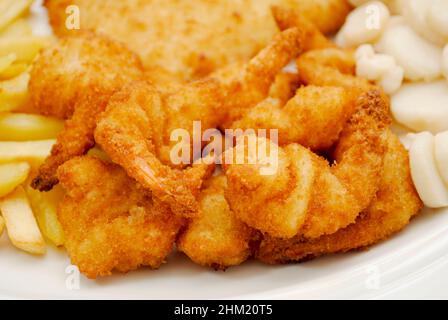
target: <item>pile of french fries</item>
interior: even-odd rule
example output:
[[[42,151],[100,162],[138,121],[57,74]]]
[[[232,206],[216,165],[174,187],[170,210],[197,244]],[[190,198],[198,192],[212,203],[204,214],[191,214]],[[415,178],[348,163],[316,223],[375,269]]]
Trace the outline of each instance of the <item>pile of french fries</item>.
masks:
[[[58,246],[62,246],[64,242],[64,234],[57,218],[57,205],[63,195],[62,190],[58,187],[47,193],[42,193],[33,189],[29,185],[34,172],[50,152],[56,137],[63,127],[63,122],[59,120],[32,114],[22,113],[27,102],[29,74],[30,66],[41,49],[50,43],[51,39],[33,35],[32,28],[27,19],[33,0],[0,0],[0,7],[0,236],[5,228],[12,244],[18,248],[32,254],[44,254],[46,250],[46,239]]]

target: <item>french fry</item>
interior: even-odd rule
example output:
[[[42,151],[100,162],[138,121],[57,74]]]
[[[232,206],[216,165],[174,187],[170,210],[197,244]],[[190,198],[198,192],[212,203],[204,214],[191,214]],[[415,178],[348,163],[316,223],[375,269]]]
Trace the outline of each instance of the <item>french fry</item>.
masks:
[[[0,73],[0,81],[7,80],[11,79],[25,72],[29,67],[29,65],[25,63],[13,63],[2,71]]]
[[[5,224],[4,220],[2,216],[0,216],[0,236],[2,235],[4,228]]]
[[[24,190],[20,185],[15,191],[0,201],[0,207],[5,223],[8,235],[11,241],[16,247],[29,253],[38,255],[46,253],[46,244],[40,231]]]
[[[5,28],[15,20],[26,12],[32,4],[33,0],[2,0],[0,3],[0,30]]]
[[[37,115],[10,113],[8,114],[0,114],[0,141],[27,141],[42,140],[56,138],[57,134],[63,129],[63,121],[54,118]]]
[[[18,62],[32,62],[41,49],[49,44],[51,38],[47,37],[35,36],[24,36],[26,37],[10,38],[0,38],[0,56],[3,56],[11,54],[16,54]]]
[[[5,196],[10,193],[26,180],[29,174],[30,169],[30,165],[26,162],[20,162],[16,163],[12,163],[4,164],[0,165],[0,198]]]
[[[52,140],[29,141],[23,142],[0,142],[0,164],[4,163],[20,161],[29,161],[31,165],[38,165],[42,163],[45,159],[51,152],[52,147],[56,142],[54,139]]]
[[[28,21],[24,18],[22,18],[17,20],[12,23],[2,31],[0,33],[0,38],[11,38],[16,37],[31,36],[32,34],[32,30],[31,26]]]
[[[65,242],[65,238],[63,230],[57,216],[57,208],[64,195],[63,189],[59,186],[55,186],[50,192],[41,192],[32,188],[29,183],[27,183],[25,189],[35,216],[41,231],[45,237],[57,246],[62,246]]]
[[[27,73],[23,73],[17,77],[7,81],[0,82],[0,112],[5,112],[12,111],[25,103],[27,99],[28,95],[27,88],[28,90],[28,83],[31,76]]]
[[[7,69],[13,64],[16,59],[16,55],[12,53],[8,55],[0,57],[0,73]]]

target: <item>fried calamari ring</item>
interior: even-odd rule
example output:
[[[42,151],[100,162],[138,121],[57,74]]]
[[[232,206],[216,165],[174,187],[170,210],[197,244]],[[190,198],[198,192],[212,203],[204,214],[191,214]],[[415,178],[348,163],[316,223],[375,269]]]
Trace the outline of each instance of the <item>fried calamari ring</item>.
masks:
[[[423,206],[412,181],[410,171],[408,154],[397,137],[388,130],[387,134],[388,148],[384,160],[384,167],[381,185],[376,197],[370,205],[368,209],[359,216],[355,223],[333,234],[310,240],[298,237],[287,240],[267,237],[263,240],[256,254],[257,258],[267,263],[274,264],[305,260],[322,255],[348,251],[372,245],[387,238],[403,229],[420,210]]]
[[[388,106],[377,91],[364,94],[360,99],[357,110],[345,127],[338,145],[341,150],[336,152],[335,165],[330,166],[326,160],[319,157],[307,149],[297,144],[292,144],[282,149],[265,138],[260,138],[254,135],[244,136],[239,141],[249,140],[248,143],[240,143],[233,149],[226,151],[225,170],[228,181],[228,187],[226,191],[226,198],[233,212],[244,222],[252,227],[275,237],[286,238],[302,235],[307,238],[316,238],[325,234],[331,234],[355,221],[359,213],[369,205],[378,190],[383,164],[385,148],[384,133],[390,121]],[[263,173],[261,169],[266,169],[266,164],[270,164],[271,173]],[[260,156],[260,150],[269,150],[267,157]],[[243,164],[237,164],[238,155],[245,158]],[[259,148],[250,147],[254,145]]]
[[[63,38],[54,46],[44,50],[34,64],[29,85],[30,99],[34,109],[41,114],[67,119],[64,130],[58,135],[57,142],[50,155],[42,166],[32,183],[33,187],[42,191],[48,191],[57,183],[56,170],[62,164],[73,157],[82,155],[94,145],[93,131],[96,125],[97,116],[104,110],[111,95],[122,87],[126,83],[143,77],[142,67],[138,58],[123,45],[113,42],[106,38],[89,33],[82,33],[76,36]]]
[[[239,220],[230,209],[224,196],[224,192],[226,185],[226,177],[223,175],[213,177],[207,182],[199,198],[200,204],[200,212],[198,217],[192,219],[188,224],[186,228],[180,235],[177,242],[178,249],[183,252],[192,260],[199,265],[208,266],[218,269],[223,269],[243,263],[251,254],[250,242],[254,234],[254,230],[249,227]]]

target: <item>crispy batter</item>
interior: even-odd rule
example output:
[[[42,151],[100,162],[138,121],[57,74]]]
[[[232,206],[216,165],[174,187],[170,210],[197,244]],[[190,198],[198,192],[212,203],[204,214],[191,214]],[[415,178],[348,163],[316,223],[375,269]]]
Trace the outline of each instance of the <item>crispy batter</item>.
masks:
[[[58,216],[66,236],[66,248],[74,264],[78,266],[81,272],[90,278],[109,275],[115,270],[122,272],[133,270],[141,266],[148,266],[152,268],[157,268],[164,262],[167,255],[171,252],[178,231],[182,225],[183,221],[175,216],[166,205],[162,204],[141,188],[122,169],[115,165],[106,163],[94,157],[86,156],[72,159],[59,168],[58,175],[62,185],[67,193],[58,210]]]
[[[273,14],[278,25],[281,30],[284,30],[289,28],[296,27],[302,30],[305,34],[304,51],[328,48],[335,47],[335,44],[330,40],[324,36],[318,28],[303,12],[295,10],[291,10],[290,8],[278,6],[274,6],[272,9]],[[304,2],[310,2],[309,0]]]
[[[205,121],[214,121],[215,116],[212,107],[219,106],[215,100],[219,93],[219,88],[215,86],[214,82],[206,83],[199,83],[184,89],[179,96],[162,98],[159,92],[152,85],[142,82],[129,84],[111,98],[106,111],[99,121],[95,133],[95,138],[115,163],[119,164],[126,170],[129,175],[141,183],[144,187],[153,192],[154,196],[165,202],[170,204],[172,209],[177,213],[188,216],[193,215],[197,212],[197,205],[196,198],[200,190],[204,178],[209,174],[212,167],[205,164],[200,164],[185,170],[170,168],[170,128],[188,129],[192,132],[193,120],[189,121],[176,115],[183,111],[188,115],[202,115]],[[193,114],[185,111],[194,106],[198,112]],[[164,101],[173,103],[166,106],[161,105]],[[167,159],[165,164],[159,159]],[[200,112],[199,108],[203,108],[204,113]],[[169,122],[178,120],[177,124]]]
[[[207,183],[200,196],[200,213],[198,217],[191,220],[179,237],[177,244],[178,249],[183,252],[192,260],[196,263],[205,266],[209,266],[219,269],[224,269],[228,267],[238,265],[245,261],[249,256],[251,252],[250,247],[250,241],[253,237],[254,231],[239,220],[230,209],[224,195],[224,190],[226,186],[226,177],[223,175],[212,177]]]
[[[366,93],[359,101],[359,106],[344,130],[340,141],[341,151],[336,153],[336,164],[330,167],[326,161],[300,145],[292,144],[284,148],[279,147],[265,138],[261,138],[254,136],[243,136],[242,140],[247,139],[258,145],[258,150],[250,147],[251,143],[240,143],[232,150],[234,157],[239,154],[244,155],[244,164],[238,164],[235,157],[232,163],[226,162],[225,169],[228,180],[228,187],[226,191],[226,198],[231,208],[240,219],[252,227],[276,237],[291,238],[299,234],[309,238],[316,238],[324,234],[331,234],[355,221],[359,213],[367,207],[377,192],[381,176],[385,148],[384,133],[390,120],[388,105],[381,98],[377,91]],[[264,163],[259,150],[268,150],[268,156],[277,153],[277,170],[272,174],[264,176],[260,169]],[[256,164],[251,164],[250,159],[257,159]],[[344,143],[347,139],[351,143]]]
[[[306,240],[301,237],[285,240],[277,239],[268,237],[262,241],[257,254],[258,259],[271,264],[299,261],[327,254],[347,251],[372,245],[391,236],[403,229],[420,210],[423,205],[416,192],[410,173],[408,154],[396,136],[389,131],[387,132],[388,150],[385,156],[382,182],[376,198],[365,212],[361,214],[355,223],[331,235],[324,236],[313,240]]]
[[[30,98],[34,108],[41,114],[59,117],[68,120],[63,131],[59,134],[57,143],[53,148],[51,155],[40,169],[37,176],[33,182],[33,187],[45,191],[49,190],[57,183],[56,172],[58,166],[73,157],[82,155],[94,145],[93,133],[96,123],[97,116],[103,111],[111,95],[129,81],[139,79],[143,76],[141,63],[137,57],[122,45],[111,41],[106,38],[88,33],[83,33],[76,36],[61,39],[55,46],[45,49],[35,63],[31,73],[31,78],[29,86]]]
[[[162,93],[155,87],[147,83],[141,82],[129,84],[111,98],[106,111],[100,118],[95,134],[95,139],[111,157],[113,161],[121,165],[128,173],[145,187],[154,192],[155,196],[165,200],[171,204],[174,211],[187,216],[195,215],[197,209],[196,198],[199,192],[202,180],[208,171],[208,165],[199,165],[190,170],[182,171],[171,169],[180,165],[172,162],[171,151],[180,142],[169,139],[173,133],[182,129],[189,133],[189,138],[194,136],[194,121],[200,121],[203,131],[211,128],[215,128],[227,118],[236,117],[244,110],[257,103],[268,95],[270,87],[276,75],[300,50],[301,32],[297,29],[289,29],[278,35],[270,46],[263,50],[243,68],[234,80],[227,83],[221,78],[210,78],[175,87],[173,93],[166,90]],[[194,145],[188,141],[187,151]],[[187,159],[191,163],[193,152]]]
[[[277,35],[272,42],[245,65],[242,72],[233,77],[230,77],[225,80],[221,77],[221,81],[226,92],[226,103],[228,111],[227,118],[221,126],[223,128],[229,128],[232,122],[242,117],[245,112],[267,97],[278,75],[281,71],[292,59],[300,54],[303,50],[303,44],[305,40],[305,35],[301,29],[297,28],[290,28]]]
[[[299,75],[302,82],[307,85],[328,86],[339,86],[348,88],[357,89],[361,92],[372,90],[380,90],[375,86],[365,79],[355,77],[356,60],[353,51],[336,48],[326,48],[328,49],[315,50],[307,52],[300,56],[297,60],[297,67],[299,71]]]
[[[187,81],[201,78],[224,66],[240,61],[245,62],[254,56],[259,50],[267,45],[279,31],[270,11],[271,5],[288,5],[289,9],[302,11],[325,32],[334,31],[341,26],[349,9],[344,0],[299,0],[238,0],[226,1],[192,0],[185,1],[173,0],[136,0],[118,1],[96,0],[46,0],[45,4],[49,11],[50,23],[58,36],[79,32],[66,27],[67,14],[65,9],[70,5],[76,5],[80,8],[81,30],[91,30],[102,33],[127,44],[130,49],[139,54],[152,82],[163,85],[170,82],[182,80]],[[321,10],[324,14],[318,14]]]
[[[277,99],[269,98],[248,111],[242,119],[233,123],[232,128],[249,129],[277,129],[279,137],[278,141],[280,145],[286,145],[292,143],[298,143],[313,150],[324,150],[332,146],[339,138],[339,136],[347,122],[355,110],[357,96],[357,92],[351,90],[338,87],[322,87],[309,86],[301,88],[297,91],[295,96],[284,105]]]
[[[279,3],[283,8],[283,10],[288,10],[292,13],[299,13],[304,16],[316,26],[319,31],[325,34],[331,34],[336,32],[341,28],[345,21],[347,16],[352,9],[352,7],[347,0],[287,0]]]
[[[156,83],[163,83],[182,80],[187,81],[201,78],[221,67],[239,61],[246,61],[255,55],[258,51],[269,43],[278,30],[268,8],[274,0],[243,0],[221,1],[197,0],[182,1],[174,0],[138,0],[116,1],[94,0],[46,0],[45,4],[49,11],[50,22],[58,36],[78,31],[66,29],[65,22],[67,18],[66,7],[70,5],[76,5],[80,8],[81,28],[103,33],[127,44],[129,48],[139,54],[152,81]]]
[[[287,103],[296,93],[297,90],[300,86],[300,79],[298,74],[290,72],[283,71],[278,74],[277,75],[274,82],[271,87],[269,93],[269,97],[277,100],[283,105]]]

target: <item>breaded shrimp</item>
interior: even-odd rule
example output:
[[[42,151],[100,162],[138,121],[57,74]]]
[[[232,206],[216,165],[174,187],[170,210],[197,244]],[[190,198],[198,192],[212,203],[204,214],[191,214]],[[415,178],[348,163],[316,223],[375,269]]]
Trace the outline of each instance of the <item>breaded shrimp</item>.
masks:
[[[258,144],[258,150],[249,143],[237,145],[232,151],[234,155],[242,154],[245,158],[244,164],[226,162],[224,166],[228,182],[226,197],[230,207],[237,217],[250,226],[275,237],[286,238],[302,235],[307,238],[316,238],[325,234],[331,234],[355,221],[359,213],[365,209],[374,197],[378,189],[382,171],[385,148],[384,133],[390,121],[388,107],[377,91],[367,93],[360,98],[357,110],[344,129],[339,144],[345,147],[344,140],[350,140],[350,145],[341,152],[336,152],[335,165],[330,166],[326,160],[319,157],[307,149],[297,144],[291,144],[283,149],[265,138],[259,138],[254,135],[246,137]],[[261,168],[264,159],[260,157],[260,150],[270,150],[268,157],[277,154],[276,171],[272,174],[262,174]]]
[[[296,10],[291,10],[290,8],[277,6],[273,6],[272,11],[277,24],[281,30],[285,30],[289,28],[295,27],[303,30],[305,39],[303,46],[304,50],[305,51],[335,47],[334,43],[323,35],[316,25],[305,15],[301,12]]]
[[[245,261],[249,256],[251,252],[250,247],[250,242],[254,234],[254,231],[238,219],[230,209],[224,195],[224,190],[226,186],[226,178],[223,174],[211,178],[207,182],[199,198],[200,204],[200,212],[198,216],[190,221],[180,235],[177,242],[178,249],[183,252],[192,260],[196,263],[205,266],[209,266],[218,269],[224,269],[228,267],[238,265]]]
[[[78,266],[81,272],[90,278],[110,275],[113,271],[126,272],[136,269],[141,266],[148,266],[152,268],[158,268],[164,261],[173,248],[177,233],[183,224],[183,220],[172,213],[168,206],[151,196],[151,193],[143,189],[119,167],[90,156],[85,156],[72,159],[58,169],[58,177],[62,186],[66,191],[66,195],[58,210],[58,217],[66,236],[65,245],[73,263]]]
[[[339,136],[348,120],[355,110],[356,102],[358,97],[357,92],[351,90],[338,87],[323,87],[307,86],[299,89],[294,97],[284,105],[280,105],[280,101],[269,98],[248,111],[242,119],[233,123],[232,128],[249,129],[278,129],[278,144],[285,145],[292,143],[298,143],[313,150],[324,150],[332,146],[339,138]]]
[[[113,42],[106,38],[88,33],[83,33],[76,36],[61,39],[56,45],[44,50],[34,64],[29,85],[30,99],[34,109],[41,114],[67,119],[64,130],[60,133],[51,154],[42,166],[32,184],[34,188],[44,191],[48,191],[57,183],[56,172],[57,168],[66,161],[73,157],[82,155],[94,145],[93,131],[96,125],[97,116],[103,111],[111,95],[118,90],[126,83],[133,80],[141,79],[143,75],[141,63],[138,58],[121,44]]]
[[[384,160],[384,166],[381,185],[376,197],[370,205],[368,209],[359,216],[355,223],[331,235],[327,235],[313,240],[308,240],[301,237],[296,237],[289,240],[266,237],[262,242],[256,254],[257,258],[267,263],[273,264],[304,260],[321,255],[347,251],[372,245],[387,238],[403,229],[420,210],[423,206],[414,187],[410,173],[408,153],[394,134],[388,130],[387,134],[388,148]]]
[[[345,22],[346,18],[353,8],[347,0],[287,0],[281,1],[276,5],[283,7],[283,10],[288,10],[292,13],[299,13],[304,16],[316,26],[319,31],[325,34],[331,34],[337,32]]]
[[[296,28],[290,28],[277,35],[271,43],[254,57],[236,77],[229,77],[230,81],[224,84],[226,95],[226,103],[228,111],[227,120],[220,126],[227,129],[232,122],[238,119],[249,109],[267,97],[272,86],[281,70],[295,57],[299,55],[303,50],[303,44],[305,40],[305,35],[302,29]]]
[[[328,48],[326,49],[309,51],[301,55],[297,60],[297,67],[299,71],[299,75],[302,82],[307,85],[328,86],[340,86],[359,90],[359,92],[364,92],[370,90],[379,90],[379,87],[372,84],[367,80],[355,77],[356,61],[353,52],[348,50],[336,48]]]
[[[174,169],[174,164],[170,164],[170,134],[172,130],[185,128],[188,132],[192,132],[193,120],[189,121],[181,116],[176,116],[193,106],[199,112],[195,114],[187,113],[195,116],[200,114],[205,122],[213,122],[217,113],[211,108],[215,106],[219,107],[219,100],[215,100],[219,95],[219,87],[214,86],[214,82],[206,83],[198,83],[186,89],[176,97],[164,97],[150,84],[143,82],[136,82],[128,85],[112,97],[105,112],[101,117],[95,131],[95,139],[115,163],[119,164],[126,170],[128,174],[139,182],[159,199],[169,204],[176,213],[187,216],[194,215],[197,210],[196,198],[201,188],[202,182],[212,170],[212,166],[204,164],[199,164],[184,170]],[[164,102],[168,102],[168,106],[163,106]],[[198,110],[203,107],[203,114]],[[160,159],[167,159],[165,163]],[[188,145],[188,151],[192,146]]]
[[[210,78],[175,87],[173,93],[166,90],[162,92],[150,84],[143,82],[130,83],[111,98],[106,111],[101,117],[95,132],[95,139],[109,155],[115,163],[119,164],[127,171],[129,175],[153,192],[155,196],[170,203],[175,212],[187,216],[195,215],[197,209],[196,198],[200,190],[202,179],[207,174],[209,166],[203,164],[184,171],[172,169],[186,166],[173,162],[172,151],[179,141],[171,141],[171,135],[180,130],[188,133],[190,137],[216,127],[229,117],[229,112],[233,112],[233,116],[239,116],[240,112],[257,103],[268,95],[270,87],[276,76],[281,70],[300,50],[301,32],[297,29],[290,29],[278,35],[271,45],[263,50],[245,66],[235,79],[227,83],[221,79]],[[194,132],[194,121],[201,121],[202,132]],[[191,163],[193,155],[192,151],[187,159],[187,164]],[[188,141],[187,151],[194,145]]]
[[[283,71],[277,75],[274,82],[271,87],[269,91],[269,98],[277,100],[283,105],[287,103],[296,93],[297,90],[300,86],[300,79],[298,74],[290,72]]]

